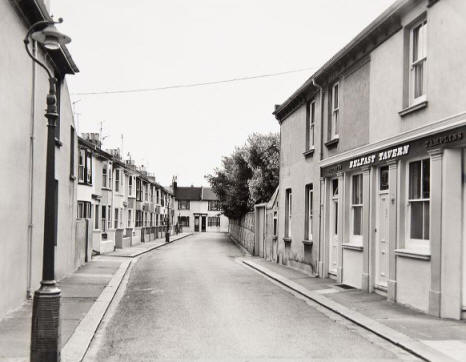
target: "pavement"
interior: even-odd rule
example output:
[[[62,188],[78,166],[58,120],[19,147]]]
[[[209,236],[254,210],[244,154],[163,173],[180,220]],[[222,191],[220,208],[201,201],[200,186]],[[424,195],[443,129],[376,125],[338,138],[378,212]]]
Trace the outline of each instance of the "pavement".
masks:
[[[58,282],[58,286],[61,290],[61,307],[60,311],[61,331],[62,361],[80,361],[84,355],[94,334],[126,273],[139,256],[167,244],[162,238],[134,247],[95,257],[70,275]],[[32,308],[32,301],[29,300],[0,320],[0,361],[29,361],[30,335]],[[190,235],[188,232],[171,237],[171,241],[175,241]]]
[[[418,358],[369,331],[300,295],[291,293],[278,283],[269,279],[242,263],[242,253],[229,239],[226,234],[214,233],[198,233],[191,237],[140,257],[123,283],[92,341],[84,361],[147,361],[160,360],[169,361],[202,360],[223,361],[292,360],[399,361],[418,361]]]
[[[259,258],[245,257],[241,262],[295,292],[317,303],[327,309],[403,348],[413,354],[423,359],[433,361],[466,361],[466,321],[460,321],[440,319],[409,308],[396,303],[388,302],[385,297],[374,293],[367,293],[357,289],[346,289],[340,286],[332,279],[322,279],[313,277],[291,268]]]

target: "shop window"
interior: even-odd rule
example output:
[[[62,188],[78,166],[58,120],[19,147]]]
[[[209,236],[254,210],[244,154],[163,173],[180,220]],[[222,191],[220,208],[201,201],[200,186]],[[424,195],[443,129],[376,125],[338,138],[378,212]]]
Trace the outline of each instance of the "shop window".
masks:
[[[220,217],[208,217],[208,226],[211,227],[219,227],[220,225]]]
[[[385,167],[381,167],[379,171],[379,190],[381,191],[385,191],[389,189],[389,167],[387,166],[383,166]]]
[[[305,231],[305,239],[308,240],[313,240],[313,200],[314,202],[313,193],[314,193],[313,186],[314,185],[310,184],[306,186],[306,197],[305,201],[306,205],[305,216],[306,214]]]
[[[363,174],[352,175],[352,182],[351,205],[351,211],[352,241],[362,241],[363,207]]]
[[[291,238],[291,234],[290,229],[291,229],[292,211],[292,192],[291,188],[286,190],[285,199],[285,237],[287,238]]]
[[[189,218],[190,220],[189,216],[181,216],[179,220],[180,226],[185,227],[189,227]]]
[[[407,245],[408,248],[429,247],[426,243],[429,239],[430,213],[430,159],[425,159],[409,163],[409,175],[408,204],[409,210],[408,214],[409,222],[409,239]]]

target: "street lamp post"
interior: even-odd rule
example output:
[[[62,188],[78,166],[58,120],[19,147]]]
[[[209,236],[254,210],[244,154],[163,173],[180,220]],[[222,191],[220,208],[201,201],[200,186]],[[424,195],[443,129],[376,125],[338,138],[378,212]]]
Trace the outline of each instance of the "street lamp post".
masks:
[[[54,24],[63,22],[61,17],[58,22],[51,20],[39,21],[30,27],[24,40],[26,51],[33,61],[42,67],[47,73],[49,80],[49,92],[47,96],[47,106],[45,116],[48,122],[46,161],[46,176],[45,199],[43,255],[42,279],[40,288],[34,293],[31,332],[30,358],[31,362],[42,361],[60,361],[60,325],[59,321],[60,309],[60,289],[56,286],[55,275],[55,225],[57,212],[55,202],[55,133],[56,121],[59,117],[57,108],[56,87],[57,80],[47,66],[34,56],[29,48],[30,39],[36,41],[48,50],[57,50],[62,45],[69,43],[71,39],[57,31]]]
[[[165,235],[166,244],[170,242],[170,206],[170,199],[171,198],[167,197],[167,229]]]

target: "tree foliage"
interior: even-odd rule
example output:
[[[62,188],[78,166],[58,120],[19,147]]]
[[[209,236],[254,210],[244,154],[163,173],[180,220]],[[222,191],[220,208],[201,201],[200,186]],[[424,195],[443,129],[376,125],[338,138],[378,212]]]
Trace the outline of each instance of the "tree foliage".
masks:
[[[213,174],[206,176],[213,190],[218,196],[224,213],[227,217],[235,219],[239,218],[252,209],[254,204],[261,202],[267,202],[270,198],[278,185],[279,177],[279,138],[278,134],[253,134],[249,136],[245,145],[241,147],[237,147],[230,156],[223,157],[221,167],[215,169]]]

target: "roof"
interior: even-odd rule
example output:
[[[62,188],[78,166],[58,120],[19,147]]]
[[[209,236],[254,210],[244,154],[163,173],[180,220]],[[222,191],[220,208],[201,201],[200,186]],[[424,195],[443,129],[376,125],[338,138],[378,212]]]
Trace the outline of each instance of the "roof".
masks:
[[[191,187],[178,187],[177,185],[175,192],[175,199],[179,200],[200,201],[214,201],[218,200],[218,198],[211,188],[189,186]]]
[[[281,104],[276,106],[273,113],[280,122],[289,116],[298,107],[306,100],[306,94],[317,92],[319,89],[319,82],[322,82],[325,78],[335,74],[342,68],[345,63],[355,62],[365,56],[387,39],[401,29],[400,15],[407,7],[420,1],[418,0],[398,0],[393,4],[378,17],[360,32],[357,36],[338,52],[318,70],[311,77],[286,100]],[[430,0],[428,4],[432,4],[437,1]]]

